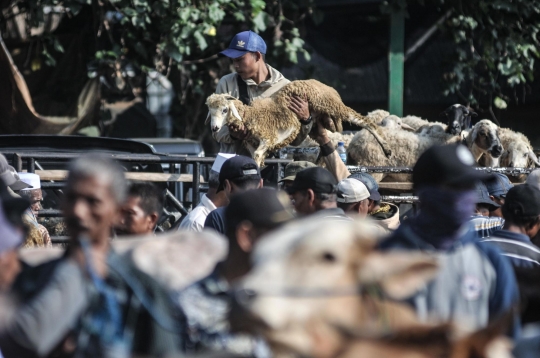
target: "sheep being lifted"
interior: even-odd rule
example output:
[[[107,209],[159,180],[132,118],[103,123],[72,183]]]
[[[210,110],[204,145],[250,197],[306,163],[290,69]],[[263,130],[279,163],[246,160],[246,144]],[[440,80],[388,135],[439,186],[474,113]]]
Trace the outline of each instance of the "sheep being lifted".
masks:
[[[209,114],[206,122],[210,119],[212,131],[217,132],[225,125],[237,123],[243,125],[247,128],[250,135],[244,140],[244,144],[258,165],[262,166],[267,152],[282,148],[290,144],[299,133],[301,125],[296,116],[288,107],[289,98],[294,95],[306,97],[309,104],[310,112],[314,121],[322,123],[325,128],[333,132],[342,130],[342,121],[344,120],[359,126],[371,132],[381,146],[386,156],[391,155],[388,145],[381,136],[377,124],[344,105],[338,93],[334,89],[315,80],[306,80],[304,81],[294,81],[288,84],[269,98],[254,100],[251,106],[246,106],[240,101],[226,94],[214,94],[208,97],[206,103],[209,108]]]

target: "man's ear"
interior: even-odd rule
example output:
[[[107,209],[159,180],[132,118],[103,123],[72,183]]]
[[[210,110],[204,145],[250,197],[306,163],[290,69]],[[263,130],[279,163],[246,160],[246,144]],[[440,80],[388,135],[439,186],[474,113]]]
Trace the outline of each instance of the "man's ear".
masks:
[[[308,201],[312,205],[315,200],[315,194],[313,190],[311,189],[307,189],[306,193]]]
[[[157,212],[155,212],[149,215],[150,223],[152,229],[156,229],[155,228],[160,216]]]
[[[247,221],[243,221],[237,226],[236,231],[236,239],[237,243],[241,250],[247,253],[251,252],[253,247],[253,241],[250,234],[253,227],[251,223]]]
[[[439,267],[436,257],[424,254],[402,253],[385,253],[373,251],[365,258],[365,260],[359,269],[359,281],[363,284],[375,283],[380,285],[385,294],[393,299],[400,300],[405,299],[410,297],[423,287],[437,275]]]

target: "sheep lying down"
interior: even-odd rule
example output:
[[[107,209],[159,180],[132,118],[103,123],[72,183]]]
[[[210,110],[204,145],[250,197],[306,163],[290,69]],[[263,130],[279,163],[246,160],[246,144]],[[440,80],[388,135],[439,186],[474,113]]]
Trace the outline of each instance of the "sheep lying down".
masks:
[[[309,105],[310,112],[314,121],[322,123],[325,128],[332,132],[342,131],[342,121],[346,121],[359,126],[367,130],[371,133],[382,148],[384,155],[390,156],[391,152],[377,125],[373,121],[344,105],[338,93],[334,89],[315,80],[306,80],[304,81],[294,81],[288,84],[268,98],[254,100],[250,106],[246,106],[240,101],[226,94],[214,94],[208,97],[206,103],[209,108],[209,114],[207,119],[211,124],[211,130],[217,132],[225,125],[235,124],[244,126],[248,129],[249,137],[244,140],[244,144],[258,165],[262,166],[267,152],[282,148],[290,144],[298,135],[301,125],[297,117],[288,107],[290,97],[296,95],[307,98]]]

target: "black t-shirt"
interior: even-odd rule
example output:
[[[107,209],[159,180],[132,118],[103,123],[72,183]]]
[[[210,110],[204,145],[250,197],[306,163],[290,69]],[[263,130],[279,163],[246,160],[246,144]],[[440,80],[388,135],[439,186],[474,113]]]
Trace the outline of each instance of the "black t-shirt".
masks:
[[[224,235],[225,235],[225,207],[220,207],[210,212],[206,219],[204,224],[204,228],[211,228]]]

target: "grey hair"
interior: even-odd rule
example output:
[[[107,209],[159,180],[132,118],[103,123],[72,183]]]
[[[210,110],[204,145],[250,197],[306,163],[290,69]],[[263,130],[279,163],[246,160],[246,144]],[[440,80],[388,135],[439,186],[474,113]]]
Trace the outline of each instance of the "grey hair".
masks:
[[[127,197],[127,192],[128,186],[125,177],[123,168],[118,163],[103,155],[95,153],[85,155],[71,162],[68,167],[69,172],[67,180],[68,185],[77,178],[100,177],[105,177],[108,181],[110,185],[110,192],[118,204],[124,203]]]
[[[216,189],[218,188],[219,184],[219,173],[213,170],[211,170],[210,169],[208,182],[209,188]]]

